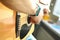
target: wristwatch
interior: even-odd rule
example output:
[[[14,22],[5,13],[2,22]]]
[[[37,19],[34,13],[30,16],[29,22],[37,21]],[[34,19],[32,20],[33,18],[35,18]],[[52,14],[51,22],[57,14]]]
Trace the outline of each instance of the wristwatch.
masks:
[[[41,9],[39,5],[38,6],[36,12],[36,14],[32,15],[29,16],[38,16]]]

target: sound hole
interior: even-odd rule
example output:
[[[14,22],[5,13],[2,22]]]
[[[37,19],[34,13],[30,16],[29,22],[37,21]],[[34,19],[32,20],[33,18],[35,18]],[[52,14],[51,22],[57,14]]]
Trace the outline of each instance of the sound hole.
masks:
[[[20,31],[20,38],[22,39],[26,36],[29,31],[31,27],[31,24],[28,28],[27,24],[23,24]]]

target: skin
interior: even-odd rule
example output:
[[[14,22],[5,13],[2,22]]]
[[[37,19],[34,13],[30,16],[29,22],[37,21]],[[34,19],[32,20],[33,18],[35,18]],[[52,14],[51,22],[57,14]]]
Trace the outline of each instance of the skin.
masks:
[[[9,8],[13,10],[19,11],[30,15],[34,15],[36,12],[37,6],[34,8],[32,5],[31,1],[29,0],[0,0],[1,4],[2,3]],[[31,18],[34,22],[36,24],[40,23],[40,21],[41,21],[43,17],[43,13],[40,12],[38,16],[31,16]]]

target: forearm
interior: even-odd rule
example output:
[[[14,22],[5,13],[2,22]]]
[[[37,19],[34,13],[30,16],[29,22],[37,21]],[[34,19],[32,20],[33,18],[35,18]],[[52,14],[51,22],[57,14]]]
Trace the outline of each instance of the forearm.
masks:
[[[36,14],[36,11],[38,10],[34,9],[37,7],[36,4],[30,2],[35,2],[31,0],[0,0],[2,3],[11,9],[22,12],[32,15]],[[42,19],[43,15],[44,14],[40,12],[38,16],[31,16],[32,20],[34,21],[34,23],[38,24]]]
[[[34,8],[31,2],[31,0],[0,0],[3,4],[11,9],[22,12],[29,14],[33,14],[31,15],[35,14],[35,6]]]

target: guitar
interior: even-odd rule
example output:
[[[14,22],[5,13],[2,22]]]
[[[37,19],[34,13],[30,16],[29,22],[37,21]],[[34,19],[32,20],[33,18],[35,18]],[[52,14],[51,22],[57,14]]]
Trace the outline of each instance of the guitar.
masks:
[[[16,31],[15,29],[16,33],[16,37],[19,37],[20,39],[21,40],[26,40],[27,37],[34,32],[34,23],[33,25],[30,21],[30,17],[27,15],[23,13],[16,12]]]

